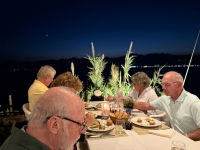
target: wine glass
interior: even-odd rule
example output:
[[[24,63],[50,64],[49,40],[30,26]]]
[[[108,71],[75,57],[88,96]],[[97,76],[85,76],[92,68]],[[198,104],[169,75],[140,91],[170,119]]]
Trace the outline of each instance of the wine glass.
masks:
[[[185,143],[178,141],[172,141],[172,143],[171,150],[186,150],[185,145]]]

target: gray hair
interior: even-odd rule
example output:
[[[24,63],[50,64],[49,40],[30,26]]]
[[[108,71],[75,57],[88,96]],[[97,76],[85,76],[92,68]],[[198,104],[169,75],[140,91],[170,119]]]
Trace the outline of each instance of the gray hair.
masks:
[[[131,76],[132,83],[133,82],[135,82],[142,86],[143,88],[147,88],[150,84],[150,79],[146,73],[142,72],[138,72],[134,74]]]
[[[46,65],[44,66],[42,66],[39,70],[37,74],[37,78],[38,77],[44,78],[47,77],[49,74],[53,79],[56,73],[56,71],[52,66]]]
[[[68,95],[75,94],[69,90],[67,89],[69,88],[61,87],[56,87],[54,88],[50,88],[54,90],[49,91],[49,90],[42,95],[36,104],[30,116],[30,119],[28,123],[28,126],[39,128],[43,127],[46,123],[48,117],[54,116],[67,117],[67,114],[70,115],[70,107],[69,107],[72,100],[68,100]],[[67,91],[67,95],[66,93]]]

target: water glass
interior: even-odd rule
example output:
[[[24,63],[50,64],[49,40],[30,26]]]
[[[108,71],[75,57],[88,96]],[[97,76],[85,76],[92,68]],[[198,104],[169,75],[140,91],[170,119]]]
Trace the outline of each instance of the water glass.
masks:
[[[123,119],[116,119],[115,130],[115,134],[118,135],[126,133],[125,132],[125,120]]]
[[[172,141],[172,143],[171,150],[186,150],[185,145],[183,142],[177,141]]]
[[[119,107],[117,103],[116,102],[112,104],[111,105],[111,110],[112,112],[119,111]]]

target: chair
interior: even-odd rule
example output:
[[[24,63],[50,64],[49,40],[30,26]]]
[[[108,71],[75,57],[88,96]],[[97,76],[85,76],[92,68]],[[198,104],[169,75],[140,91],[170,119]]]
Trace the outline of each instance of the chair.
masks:
[[[166,125],[170,127],[171,127],[171,125],[169,121],[168,117],[167,117],[165,112],[162,113],[157,115],[149,115],[149,117],[154,118],[158,120],[161,120],[159,121]]]
[[[31,112],[29,110],[29,103],[24,103],[26,104],[23,104],[22,108],[25,114],[25,116],[27,120],[28,121],[30,117]]]

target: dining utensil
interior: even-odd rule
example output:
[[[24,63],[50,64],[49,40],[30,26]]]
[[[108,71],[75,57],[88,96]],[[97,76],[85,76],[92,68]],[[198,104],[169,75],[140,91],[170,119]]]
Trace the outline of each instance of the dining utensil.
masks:
[[[104,136],[116,136],[114,134],[110,134],[110,132],[106,132],[104,133],[98,133],[94,135],[88,136],[91,138],[98,138]]]

